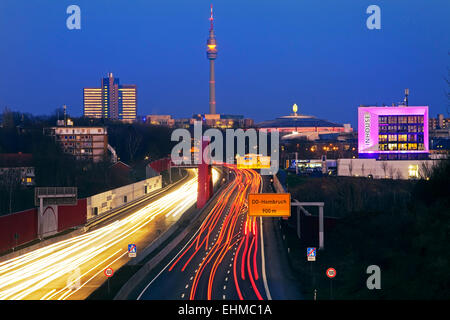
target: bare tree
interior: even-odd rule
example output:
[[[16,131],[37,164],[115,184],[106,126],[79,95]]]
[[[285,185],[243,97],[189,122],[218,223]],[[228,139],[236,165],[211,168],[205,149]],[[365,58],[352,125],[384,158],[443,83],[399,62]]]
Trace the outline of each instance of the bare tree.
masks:
[[[349,169],[350,176],[353,176],[353,162],[351,158],[350,161],[348,165],[348,169]]]
[[[425,179],[430,178],[431,175],[433,170],[433,166],[427,161],[423,161],[420,165],[418,172],[421,179]]]
[[[9,213],[13,212],[12,211],[12,196],[13,192],[20,184],[20,168],[7,168],[0,177],[0,183],[6,190],[8,194],[9,198]]]
[[[400,170],[401,169],[397,169],[396,174],[396,179],[403,179],[403,176]]]
[[[387,175],[388,167],[389,167],[388,163],[386,161],[382,161],[381,164],[381,166],[384,172],[384,176],[386,179]]]
[[[133,162],[134,158],[135,155],[138,150],[142,140],[142,136],[134,130],[130,130],[129,132],[128,139],[128,148],[130,160],[130,162]]]
[[[389,176],[392,180],[394,177],[395,169],[391,166],[390,165],[388,170],[389,172]]]
[[[365,177],[365,165],[366,164],[362,163],[361,168],[361,172],[363,177]]]

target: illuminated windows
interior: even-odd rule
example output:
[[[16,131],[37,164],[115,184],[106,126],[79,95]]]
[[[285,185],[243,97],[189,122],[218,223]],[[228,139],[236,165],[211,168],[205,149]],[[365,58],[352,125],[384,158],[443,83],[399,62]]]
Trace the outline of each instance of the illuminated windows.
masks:
[[[378,138],[379,145],[378,149],[381,151],[394,151],[423,150],[425,149],[423,141],[424,137],[423,128],[423,116],[379,116],[379,133]]]
[[[408,123],[408,117],[406,116],[399,116],[398,119],[398,123],[400,124],[404,124]]]
[[[398,122],[397,118],[399,117],[397,116],[388,116],[388,123],[391,124],[397,124]]]
[[[397,150],[397,143],[389,143],[388,146],[388,150],[392,151]]]
[[[408,143],[408,150],[417,150],[417,143]]]
[[[397,141],[397,135],[395,134],[389,134],[388,137],[388,141],[391,142]]]
[[[419,178],[419,174],[418,165],[409,165],[408,168],[408,174],[409,178]]]

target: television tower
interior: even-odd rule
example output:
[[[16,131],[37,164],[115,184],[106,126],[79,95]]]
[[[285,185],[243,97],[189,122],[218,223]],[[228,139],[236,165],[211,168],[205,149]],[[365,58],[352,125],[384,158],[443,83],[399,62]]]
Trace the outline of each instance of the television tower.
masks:
[[[215,87],[215,76],[214,61],[217,57],[216,39],[215,38],[213,26],[213,6],[211,5],[210,25],[209,36],[207,42],[207,57],[210,62],[210,67],[209,90],[209,114],[216,114],[216,110]]]

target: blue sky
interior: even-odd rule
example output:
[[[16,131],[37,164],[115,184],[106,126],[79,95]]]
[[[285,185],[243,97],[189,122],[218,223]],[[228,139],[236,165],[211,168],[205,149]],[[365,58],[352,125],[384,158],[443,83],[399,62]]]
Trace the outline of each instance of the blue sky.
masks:
[[[341,123],[351,123],[356,128],[357,108],[360,104],[389,104],[402,101],[404,88],[410,88],[410,105],[430,105],[430,114],[447,113],[448,105],[445,95],[447,69],[450,65],[450,1],[446,0],[340,0],[307,1],[303,0],[222,0],[214,1],[215,25],[219,53],[216,62],[216,87],[217,109],[218,113],[241,114],[262,121],[288,114],[293,103],[298,103],[300,112]],[[211,1],[129,0],[1,0],[0,5],[0,62],[0,110],[7,106],[14,110],[36,114],[47,114],[66,103],[71,115],[82,116],[82,88],[100,85],[100,78],[112,71],[123,84],[138,84],[138,115],[171,113],[176,117],[188,117],[195,113],[208,112],[208,64],[205,51]],[[68,30],[66,26],[66,7],[76,3],[81,9],[81,30]],[[381,30],[369,30],[366,26],[366,7],[376,3],[381,9]]]

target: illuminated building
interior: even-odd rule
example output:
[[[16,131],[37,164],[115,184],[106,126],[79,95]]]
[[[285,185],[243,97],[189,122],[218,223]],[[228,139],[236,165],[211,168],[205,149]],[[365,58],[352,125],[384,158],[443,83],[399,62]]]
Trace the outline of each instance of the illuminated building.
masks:
[[[28,154],[19,152],[20,153],[7,154],[9,153],[0,153],[0,181],[2,180],[9,183],[25,186],[35,186],[35,168],[33,165],[33,158],[32,154]]]
[[[244,115],[238,115],[216,114],[195,114],[192,118],[193,120],[202,121],[204,126],[223,129],[234,128],[247,128],[252,127],[254,123],[252,119],[244,118]]]
[[[439,114],[438,113],[437,118],[429,118],[429,130],[444,129],[450,129],[450,118],[444,118],[444,116],[443,114]]]
[[[145,123],[153,125],[159,125],[163,126],[172,127],[175,125],[175,119],[172,118],[171,115],[147,115],[145,118]]]
[[[117,120],[121,120],[125,122],[132,122],[136,120],[137,110],[137,89],[136,85],[120,85],[118,78],[114,78],[112,73],[109,73],[107,78],[103,78],[101,84],[100,88],[83,88],[84,104],[84,116],[92,118],[103,118]]]
[[[382,160],[394,160],[427,159],[429,151],[428,123],[428,106],[412,107],[399,106],[397,107],[358,107],[358,148],[359,158],[372,158]]]
[[[303,137],[307,138],[309,140],[317,140],[321,134],[330,134],[335,133],[335,134],[352,132],[352,127],[348,124],[343,124],[345,125],[335,123],[325,120],[319,119],[313,116],[298,114],[298,106],[294,104],[293,109],[294,113],[288,116],[284,116],[271,120],[262,122],[255,125],[260,129],[264,129],[269,132],[274,131],[278,131],[280,135],[284,139],[293,139]]]
[[[59,143],[64,152],[72,155],[79,160],[88,160],[96,162],[101,160],[106,156],[108,147],[108,142],[107,129],[104,127],[53,127],[45,129],[45,134],[52,136],[58,144]]]

